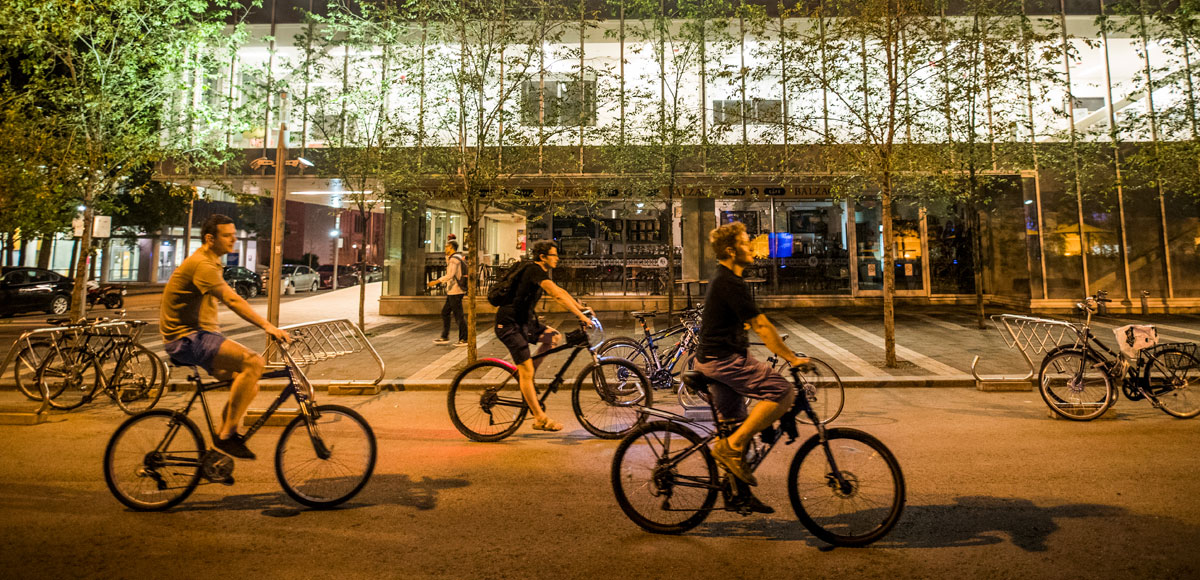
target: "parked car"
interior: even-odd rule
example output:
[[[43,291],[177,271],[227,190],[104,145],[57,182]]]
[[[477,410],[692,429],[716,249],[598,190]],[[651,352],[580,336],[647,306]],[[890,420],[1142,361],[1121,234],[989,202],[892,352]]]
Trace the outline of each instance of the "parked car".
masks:
[[[366,264],[365,267],[364,283],[367,283],[381,281],[383,277],[383,273],[381,267],[373,264]],[[355,272],[357,272],[357,264],[355,267]]]
[[[348,265],[338,265],[338,288],[356,285],[358,280],[353,268]],[[320,278],[322,288],[332,288],[332,282],[333,265],[322,265],[317,268]]]
[[[320,277],[318,273],[306,265],[284,264],[281,268],[281,290],[286,294],[292,294],[299,291],[318,291],[320,284]],[[263,276],[264,285],[270,283],[269,272]]]
[[[253,271],[243,267],[233,266],[225,266],[223,275],[226,282],[242,297],[248,299],[258,296],[264,289],[262,277]]]
[[[31,311],[42,311],[56,315],[63,315],[70,309],[73,280],[46,269],[26,267],[3,267],[0,271],[0,314],[5,315]]]

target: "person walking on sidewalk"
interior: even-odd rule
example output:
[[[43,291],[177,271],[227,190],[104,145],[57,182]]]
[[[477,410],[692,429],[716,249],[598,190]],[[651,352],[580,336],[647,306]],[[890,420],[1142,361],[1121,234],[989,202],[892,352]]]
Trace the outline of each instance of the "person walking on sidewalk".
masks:
[[[745,466],[744,455],[753,436],[772,424],[790,409],[795,395],[793,385],[769,365],[750,356],[747,326],[755,331],[767,348],[787,361],[794,367],[806,364],[809,359],[796,356],[784,343],[772,323],[760,312],[742,275],[745,268],[753,264],[752,248],[744,224],[736,222],[713,229],[709,235],[711,246],[718,259],[717,270],[707,289],[698,340],[695,370],[715,381],[710,387],[719,421],[743,422],[730,437],[720,439],[713,449],[713,457],[728,469],[735,477],[752,486],[757,485],[755,477]],[[774,511],[754,498],[751,509],[769,513]],[[760,400],[747,416],[745,397]]]
[[[222,422],[213,443],[215,447],[234,457],[255,460],[255,456],[246,446],[236,428],[258,391],[258,381],[264,371],[265,363],[263,357],[246,347],[221,335],[218,323],[216,302],[220,300],[243,319],[261,328],[274,339],[290,342],[290,335],[259,316],[224,280],[222,257],[233,249],[236,238],[236,227],[229,217],[217,214],[206,219],[201,231],[202,245],[175,270],[164,289],[160,313],[160,332],[165,343],[165,349],[172,361],[181,364],[201,367],[217,380],[232,380],[230,398],[222,413]]]
[[[443,327],[441,337],[432,341],[436,344],[448,344],[451,319],[452,314],[458,326],[458,340],[454,345],[459,347],[467,345],[468,332],[463,310],[463,302],[467,289],[465,284],[467,268],[464,256],[458,252],[458,242],[452,239],[446,243],[444,249],[447,263],[446,274],[442,277],[428,283],[429,288],[441,284],[446,284],[446,300],[441,312]]]
[[[542,324],[535,311],[544,291],[591,329],[592,325],[591,319],[583,313],[586,308],[550,279],[551,271],[557,266],[559,258],[557,248],[551,240],[540,240],[531,247],[534,261],[517,266],[520,270],[514,274],[515,296],[512,302],[497,308],[495,332],[498,339],[507,347],[518,370],[519,386],[524,399],[534,418],[533,429],[545,431],[559,431],[563,429],[563,424],[548,417],[539,403],[534,385],[534,372],[542,359],[532,360],[530,344],[540,343],[538,355],[556,345],[560,335],[554,328]]]

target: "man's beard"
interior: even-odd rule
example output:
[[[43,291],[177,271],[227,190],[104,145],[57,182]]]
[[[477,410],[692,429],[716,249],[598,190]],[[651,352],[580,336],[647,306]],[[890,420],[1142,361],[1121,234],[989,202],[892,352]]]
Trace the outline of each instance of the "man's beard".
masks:
[[[754,263],[754,259],[752,253],[748,252],[742,253],[744,252],[735,251],[734,264],[744,267],[752,266]]]

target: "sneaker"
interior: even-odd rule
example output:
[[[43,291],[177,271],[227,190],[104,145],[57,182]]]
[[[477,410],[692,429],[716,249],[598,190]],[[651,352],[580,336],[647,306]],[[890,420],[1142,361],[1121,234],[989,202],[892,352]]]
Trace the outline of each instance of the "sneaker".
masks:
[[[757,486],[757,480],[753,474],[746,468],[742,455],[733,450],[726,439],[722,438],[712,447],[712,455],[715,460],[729,471],[734,476],[752,486]]]
[[[449,344],[450,341],[446,338],[437,338],[432,341],[434,345],[435,344],[441,345],[444,344]]]
[[[456,347],[464,347],[468,345],[467,341],[463,340],[459,340],[453,345]]]
[[[256,455],[245,446],[244,437],[241,435],[235,435],[228,438],[215,438],[213,443],[216,448],[235,458],[252,460],[256,459]]]
[[[775,509],[759,500],[756,496],[751,495],[740,504],[742,508],[754,513],[767,514],[771,514],[775,513]]]

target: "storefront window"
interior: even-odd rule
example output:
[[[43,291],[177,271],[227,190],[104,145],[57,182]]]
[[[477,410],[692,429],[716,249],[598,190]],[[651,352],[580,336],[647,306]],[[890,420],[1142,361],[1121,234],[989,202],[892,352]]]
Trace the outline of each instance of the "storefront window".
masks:
[[[1200,211],[1197,207],[1194,197],[1187,193],[1168,193],[1165,198],[1170,256],[1170,267],[1175,297],[1195,297],[1200,296],[1200,248]],[[1147,232],[1160,233],[1162,229],[1160,225],[1146,227]],[[1155,296],[1165,296],[1165,290],[1161,290],[1156,294],[1152,291]],[[1157,195],[1151,195],[1149,199],[1157,201]],[[1147,268],[1155,267],[1159,262],[1154,265],[1147,264]]]
[[[846,203],[827,199],[774,201],[773,211],[765,212],[769,226],[756,237],[767,245],[767,256],[759,260],[761,266],[754,277],[762,279],[763,292],[773,295],[803,295],[848,294],[850,290],[848,239],[845,213]]]
[[[936,294],[967,294],[974,293],[974,277],[975,273],[972,244],[976,233],[969,231],[965,211],[959,207],[953,206],[946,208],[931,208],[927,215],[931,285],[931,293]]]
[[[125,239],[114,239],[108,247],[111,254],[111,264],[108,277],[110,281],[119,282],[130,282],[138,280],[140,252],[140,248],[136,243],[136,239],[129,240]]]
[[[1080,299],[1083,293],[1083,278],[1081,253],[1083,248],[1079,226],[1078,207],[1073,185],[1044,173],[1041,177],[1042,191],[1042,210],[1047,291],[1049,299]]]
[[[921,217],[919,207],[906,203],[895,203],[893,207],[893,254],[895,262],[895,287],[897,291],[921,292],[924,288],[924,253],[922,247]],[[858,283],[859,291],[881,291],[883,287],[883,235],[881,205],[879,200],[863,200],[858,202],[855,216],[856,232]]]

